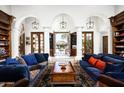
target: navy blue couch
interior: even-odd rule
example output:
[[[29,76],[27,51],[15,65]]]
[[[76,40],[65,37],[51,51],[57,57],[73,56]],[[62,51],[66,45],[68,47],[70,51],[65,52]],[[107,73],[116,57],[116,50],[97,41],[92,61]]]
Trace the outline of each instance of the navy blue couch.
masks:
[[[124,57],[119,56],[111,54],[97,54],[99,55],[93,54],[85,54],[83,58],[82,59],[81,61],[80,59],[80,64],[81,68],[85,70],[89,75],[92,79],[92,81],[93,79],[96,83],[101,75],[102,74],[106,75],[121,81],[124,81]],[[106,66],[104,70],[101,70],[91,65],[88,61],[91,56],[97,59],[99,59],[105,62],[106,64]]]
[[[29,70],[28,70],[27,66],[23,65],[13,65],[9,66],[11,65],[5,65],[7,66],[0,65],[0,82],[4,83],[1,85],[6,86],[8,86],[9,83],[9,86],[14,87],[23,87],[28,86],[30,78]],[[11,85],[10,83],[11,81]]]
[[[46,53],[35,53],[33,54],[25,55],[21,57],[21,60],[25,61],[23,63],[23,64],[19,62],[20,61],[16,59],[18,58],[7,58],[5,62],[1,62],[0,65],[1,68],[0,69],[1,72],[0,73],[1,79],[0,77],[0,82],[8,82],[16,80],[17,82],[17,79],[19,80],[22,79],[26,78],[27,81],[29,81],[27,86],[27,84],[25,84],[25,86],[36,87],[41,85],[39,84],[43,81],[42,80],[46,73],[47,72],[48,60],[49,55]],[[28,72],[30,73],[26,73],[28,74],[28,79],[26,74],[25,76],[25,77],[20,78],[22,77],[17,78],[19,77],[17,76],[20,76],[16,74],[18,73],[14,73],[16,72],[16,69],[18,69],[18,68],[23,70],[25,67],[27,71]],[[13,70],[11,72],[11,74],[6,73],[2,73],[5,72],[2,70],[9,71],[10,69]],[[8,78],[4,78],[7,74],[8,76]],[[17,86],[22,86],[24,85],[20,85],[24,83],[19,83],[21,84]],[[11,75],[15,76],[16,78],[11,77]],[[15,72],[12,72],[13,71],[15,71]],[[2,69],[3,68],[5,69]],[[23,72],[22,73],[23,75]]]

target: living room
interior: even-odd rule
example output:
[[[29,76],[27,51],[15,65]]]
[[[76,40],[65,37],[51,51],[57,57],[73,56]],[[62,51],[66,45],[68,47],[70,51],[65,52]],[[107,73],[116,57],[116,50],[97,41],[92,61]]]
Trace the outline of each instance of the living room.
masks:
[[[124,47],[123,43],[124,39],[124,5],[20,5],[0,5],[0,85],[4,87],[123,87],[124,85]]]

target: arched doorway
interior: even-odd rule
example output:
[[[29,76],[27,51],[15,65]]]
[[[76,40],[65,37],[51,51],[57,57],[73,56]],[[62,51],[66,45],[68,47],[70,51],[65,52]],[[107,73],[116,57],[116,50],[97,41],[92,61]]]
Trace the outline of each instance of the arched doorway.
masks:
[[[108,35],[108,31],[105,24],[105,20],[102,20],[104,19],[98,16],[90,16],[86,19],[86,23],[84,27],[85,27],[83,31],[82,32],[82,54],[87,53],[103,53],[104,49],[103,51],[103,47],[106,47],[106,51],[108,51],[108,46],[107,42],[108,40],[106,41],[106,45],[102,45],[105,44],[103,40],[103,37],[106,36],[108,37],[109,33]],[[89,24],[92,23],[90,26],[92,27],[87,27],[88,22]],[[91,19],[90,21],[88,20]]]
[[[28,17],[24,17],[16,21],[15,25],[13,29],[12,36],[13,36],[12,47],[12,55],[13,57],[17,56],[31,53],[31,32],[37,32],[40,30],[38,29],[33,29],[32,24],[33,21],[34,23],[34,20],[40,21],[36,18],[38,17],[30,16],[26,16]]]
[[[74,28],[74,25],[71,17],[68,15],[64,13],[57,15],[54,19],[52,25],[52,29],[53,33],[50,33],[50,54],[53,56],[58,56],[60,57],[65,56],[63,57],[67,56],[70,56],[71,54],[71,32],[73,32]]]

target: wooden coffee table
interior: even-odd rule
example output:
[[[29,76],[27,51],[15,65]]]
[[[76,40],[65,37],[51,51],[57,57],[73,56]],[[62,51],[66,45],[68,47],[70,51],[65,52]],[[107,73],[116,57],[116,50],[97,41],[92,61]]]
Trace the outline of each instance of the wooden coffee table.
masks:
[[[55,62],[55,63],[52,69],[51,74],[51,84],[54,84],[52,85],[57,84],[76,84],[76,73],[73,67],[71,62]],[[67,65],[65,67],[65,69],[61,69],[61,68],[63,64]]]

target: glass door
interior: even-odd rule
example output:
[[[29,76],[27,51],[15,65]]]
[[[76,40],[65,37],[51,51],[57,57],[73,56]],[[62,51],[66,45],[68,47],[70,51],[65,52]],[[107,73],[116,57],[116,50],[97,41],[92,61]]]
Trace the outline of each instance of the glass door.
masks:
[[[91,53],[92,55],[93,51],[93,32],[83,32],[82,35],[82,52],[83,54],[87,53]]]
[[[32,53],[43,53],[44,51],[44,33],[42,32],[32,32],[31,35],[31,49]]]
[[[58,56],[70,56],[70,34],[66,32],[55,32],[54,35],[54,43],[55,41],[54,48],[55,48],[54,51],[55,54],[53,55]]]

